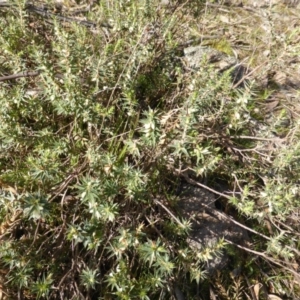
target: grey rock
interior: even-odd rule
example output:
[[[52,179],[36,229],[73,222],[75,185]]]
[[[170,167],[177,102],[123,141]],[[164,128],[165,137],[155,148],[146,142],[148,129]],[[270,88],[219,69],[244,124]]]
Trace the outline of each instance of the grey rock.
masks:
[[[207,60],[208,63],[213,64],[215,68],[219,71],[223,71],[235,66],[238,62],[236,58],[228,55],[213,48],[199,45],[195,46],[188,47],[184,49],[184,53],[188,67],[195,69],[199,68],[204,60]]]
[[[179,206],[184,217],[191,220],[192,224],[192,231],[187,240],[188,244],[195,250],[201,250],[206,247],[214,247],[222,237],[230,241],[239,244],[243,244],[245,240],[249,239],[247,232],[243,229],[232,222],[225,213],[221,214],[216,213],[215,202],[215,195],[202,188],[186,184],[182,188],[183,191],[180,197]],[[228,262],[228,256],[224,251],[221,255],[216,255],[210,260],[207,262],[206,269],[209,275],[213,275],[216,271],[225,267]]]
[[[186,63],[187,67],[193,70],[201,69],[200,68],[204,61],[213,66],[216,71],[220,73],[224,72],[227,70],[231,70],[231,74],[232,80],[234,84],[239,83],[239,86],[243,86],[242,80],[248,72],[248,68],[239,63],[236,57],[227,54],[217,50],[211,47],[198,45],[199,46],[194,46],[188,47],[183,50]]]

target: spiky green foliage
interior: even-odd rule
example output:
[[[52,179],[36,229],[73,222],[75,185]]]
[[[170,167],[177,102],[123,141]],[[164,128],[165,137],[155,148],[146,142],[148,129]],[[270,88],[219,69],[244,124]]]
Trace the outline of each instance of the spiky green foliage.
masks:
[[[282,270],[291,271],[299,253],[299,243],[295,236],[300,231],[294,221],[298,210],[299,124],[284,130],[288,137],[278,148],[262,153],[262,140],[253,138],[261,117],[255,109],[255,84],[250,83],[243,89],[232,89],[230,72],[219,74],[204,60],[197,70],[187,70],[182,58],[182,37],[185,33],[184,28],[192,24],[192,20],[184,16],[199,18],[202,6],[201,1],[164,6],[158,1],[100,1],[87,11],[85,17],[95,22],[95,26],[89,27],[82,23],[55,18],[55,14],[72,16],[66,4],[61,13],[50,0],[47,9],[52,15],[38,15],[22,1],[10,1],[8,6],[0,9],[0,74],[14,74],[28,70],[37,72],[34,77],[27,74],[20,78],[1,81],[0,135],[1,147],[0,159],[1,179],[0,207],[1,229],[0,259],[1,271],[6,277],[1,284],[10,298],[38,299],[173,299],[175,285],[192,298],[199,292],[199,282],[207,286],[209,278],[205,268],[206,263],[225,246],[223,239],[214,246],[195,251],[186,240],[191,230],[191,223],[181,218],[177,209],[175,192],[180,177],[191,176],[195,179],[205,178],[213,186],[215,177],[225,180],[239,191],[227,201],[235,210],[235,217],[240,218],[256,232],[255,241],[248,252],[257,255],[263,264],[251,260],[243,262],[253,281],[257,274],[276,274],[275,266]],[[237,288],[223,293],[239,299],[244,287],[240,279],[235,282]],[[267,134],[281,123],[276,120],[262,132]],[[232,285],[228,278],[225,289]]]

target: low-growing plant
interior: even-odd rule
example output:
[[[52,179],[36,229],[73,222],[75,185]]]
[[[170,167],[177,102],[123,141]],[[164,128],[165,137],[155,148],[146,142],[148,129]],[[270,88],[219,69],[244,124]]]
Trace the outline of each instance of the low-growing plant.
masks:
[[[282,119],[287,117],[288,108],[270,124],[263,124],[255,105],[259,84],[248,80],[244,87],[233,88],[231,72],[217,73],[204,58],[198,70],[190,70],[184,62],[183,51],[185,30],[200,16],[205,4],[196,0],[196,7],[180,1],[163,5],[163,1],[101,1],[88,6],[81,2],[64,1],[62,5],[49,1],[40,5],[13,0],[0,7],[0,73],[6,75],[0,78],[2,105],[0,109],[0,168],[0,233],[0,268],[6,279],[0,278],[0,287],[8,298],[31,299],[174,299],[176,287],[192,299],[206,293],[209,287],[222,298],[242,299],[248,293],[249,285],[263,273],[265,285],[271,280],[277,291],[288,290],[291,286],[284,286],[285,278],[275,276],[277,272],[288,272],[291,283],[297,276],[297,263],[299,252],[297,216],[299,209],[298,143],[299,127],[297,122],[282,129]],[[212,247],[204,247],[196,252],[187,241],[192,225],[178,213],[176,190],[183,179],[200,183],[207,182],[213,191],[218,177],[236,192],[225,198],[237,222],[248,229],[254,242],[248,246],[232,245],[247,253],[238,267],[250,273],[224,278],[225,269],[213,281],[205,268],[206,263],[224,250],[228,241],[220,240]],[[269,137],[274,127],[282,137]],[[219,44],[229,47],[228,41],[221,39]],[[237,262],[233,260],[233,269],[237,270]],[[201,292],[201,284],[207,289]]]

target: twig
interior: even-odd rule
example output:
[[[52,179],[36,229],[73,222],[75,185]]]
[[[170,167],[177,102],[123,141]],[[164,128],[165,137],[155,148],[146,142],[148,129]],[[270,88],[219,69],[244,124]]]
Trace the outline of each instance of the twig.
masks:
[[[146,215],[145,217],[146,219],[150,225],[160,237],[162,241],[166,244],[170,251],[171,252],[172,252],[172,248],[169,244],[169,242],[167,240],[161,233],[157,228],[155,225],[155,223],[159,221],[160,220],[156,220],[156,222],[151,222],[151,221]]]
[[[225,214],[204,204],[205,203],[200,203],[201,206],[203,206],[214,213],[232,222],[240,227],[249,231],[264,238],[265,239],[270,241],[272,239],[242,224]],[[227,199],[229,199],[232,198],[224,194],[220,193],[215,190],[210,188],[203,184],[199,183],[196,181],[190,178],[189,178],[187,174],[183,173],[184,174],[181,174],[186,180],[189,183],[193,185],[197,185],[213,193],[226,198]]]
[[[51,202],[67,188],[74,178],[76,178],[85,167],[88,163],[88,162],[86,159],[80,166],[76,168],[74,172],[67,176],[67,178],[60,182],[58,187],[51,192],[51,196],[48,201],[49,202]]]
[[[71,269],[68,270],[62,278],[59,283],[57,287],[58,291],[59,290],[66,277],[74,270],[75,263],[74,265],[74,259],[72,259],[72,264]]]
[[[87,27],[95,27],[98,25],[94,22],[90,21],[79,20],[75,18],[72,18],[63,16],[48,12],[46,9],[42,7],[38,7],[29,3],[28,3],[25,8],[27,10],[35,13],[47,18],[51,18],[52,17],[64,22],[74,22],[78,24],[83,25]],[[112,28],[112,26],[106,23],[100,23],[100,26],[103,27]]]
[[[212,41],[221,39],[223,37],[219,35],[215,35],[207,36],[209,35],[204,35],[199,38],[195,38],[187,41],[178,45],[178,48],[182,48],[191,46],[192,45],[199,45],[197,44],[204,42],[202,41],[212,40]]]
[[[258,299],[257,299],[256,294],[254,290],[254,289],[253,285],[251,285],[249,280],[248,278],[244,273],[244,277],[245,279],[251,294],[253,300],[260,300]]]
[[[273,240],[267,236],[252,229],[242,224],[225,214],[215,209],[214,209],[207,205],[203,203],[200,203],[200,205],[206,208],[212,212],[228,220],[242,228],[255,234],[260,236],[265,239],[269,241]],[[208,187],[189,178],[188,175],[184,174],[182,174],[189,184],[197,185],[208,190],[210,190],[209,191],[227,198],[228,199],[230,199],[230,197],[226,195],[220,193]],[[286,248],[294,252],[298,255],[299,255],[299,251],[296,249],[287,245],[285,245]]]
[[[154,202],[163,208],[177,223],[183,228],[185,227],[175,215],[165,206],[157,199],[154,199]]]
[[[272,138],[266,138],[251,136],[230,136],[231,139],[248,139],[252,140],[267,141],[281,141],[286,140],[281,138],[276,137]]]
[[[21,72],[16,74],[5,76],[0,77],[0,82],[3,81],[14,79],[16,79],[24,77],[32,77],[37,76],[42,72],[38,71],[24,71],[26,72]]]
[[[232,198],[227,195],[222,193],[221,193],[213,189],[190,178],[186,173],[187,172],[176,170],[179,174],[180,175],[181,175],[185,178],[187,182],[193,185],[196,185],[201,187],[213,193],[223,197],[229,200]]]
[[[229,239],[225,239],[226,242],[230,244],[234,245],[237,247],[250,253],[252,253],[264,258],[265,259],[276,265],[281,267],[290,272],[294,275],[295,275],[298,280],[300,279],[299,273],[285,266],[276,260],[271,258],[271,257],[266,256],[265,254],[248,248],[240,245],[228,240]]]
[[[257,70],[262,67],[265,63],[262,63],[262,64],[258,66],[242,77],[238,82],[233,85],[232,89],[236,89],[244,80],[250,77],[250,75],[251,75]]]

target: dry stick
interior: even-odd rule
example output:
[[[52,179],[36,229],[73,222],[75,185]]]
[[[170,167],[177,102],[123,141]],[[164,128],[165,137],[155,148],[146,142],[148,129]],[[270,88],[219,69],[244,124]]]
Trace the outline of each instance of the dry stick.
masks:
[[[248,290],[249,289],[253,300],[259,300],[256,296],[256,294],[254,290],[254,287],[250,282],[247,276],[245,274],[244,277],[248,286]],[[268,299],[267,297],[266,299]]]
[[[42,72],[38,71],[24,71],[26,72],[21,72],[16,74],[0,77],[0,82],[3,81],[14,79],[16,79],[24,77],[32,77],[37,76]]]
[[[251,249],[240,245],[230,241],[226,239],[225,240],[226,242],[246,251],[257,255],[264,258],[265,259],[281,267],[295,275],[298,279],[300,278],[299,273],[287,267],[275,260],[265,255],[265,254]]]
[[[155,204],[156,203],[164,209],[183,229],[185,227],[175,215],[165,206],[158,200],[156,199],[154,199]]]
[[[283,265],[279,262],[265,255],[265,254],[237,244],[225,238],[224,240],[228,243],[234,245],[239,248],[251,253],[253,253],[281,267],[295,275],[298,279],[300,278],[299,274],[295,271]],[[247,227],[232,219],[226,215],[214,209],[213,209],[207,205],[201,203],[201,206],[203,206],[210,210],[231,221],[237,225],[245,229],[261,236],[269,240],[271,240],[271,239]],[[199,185],[205,188],[208,188],[203,185]],[[191,181],[195,182],[192,180],[191,180]],[[208,189],[211,190],[213,189]]]
[[[209,139],[224,139],[228,138],[233,139],[246,139],[262,141],[274,141],[272,142],[279,141],[284,141],[287,139],[285,138],[274,137],[272,138],[267,138],[252,136],[242,136],[244,135],[236,136],[215,135],[209,135],[201,134],[198,136],[203,137]]]
[[[272,240],[270,238],[248,227],[231,218],[225,214],[206,205],[202,203],[201,202],[201,206],[203,206],[217,214],[223,217],[224,217],[237,225],[242,228],[246,229],[246,230],[256,234],[268,240]],[[203,184],[199,183],[192,179],[188,177],[189,176],[185,174],[181,174],[187,181],[189,183],[193,185],[197,185],[213,193],[226,198],[227,199],[229,199],[232,198],[224,194],[218,192],[213,189],[210,188]]]
[[[223,197],[229,200],[232,198],[227,195],[222,193],[221,193],[211,188],[192,179],[185,173],[178,170],[176,170],[178,174],[182,175],[187,181],[189,183],[193,185],[197,185],[213,193]]]
[[[48,202],[52,202],[67,186],[68,188],[69,183],[80,174],[80,173],[85,167],[88,163],[88,162],[86,159],[80,166],[76,168],[74,172],[71,173],[67,178],[60,182],[60,185],[50,194],[52,195],[48,200]]]
[[[262,64],[256,67],[247,74],[240,79],[235,85],[233,85],[232,89],[234,89],[240,85],[243,81],[249,77],[258,69],[262,67],[265,63],[262,63]]]
[[[52,13],[49,12],[42,7],[38,7],[29,3],[28,3],[26,7],[26,10],[28,10],[40,15],[43,17],[50,18],[52,17],[64,22],[74,22],[80,25],[83,25],[87,27],[96,27],[97,25],[96,23],[91,21],[79,20],[75,18],[72,18],[59,15]],[[112,28],[112,26],[106,23],[103,22],[99,24],[102,27]]]
[[[158,221],[158,220],[155,222],[151,222],[147,216],[145,216],[150,225],[160,237],[163,242],[165,242],[165,243],[171,252],[172,252],[172,249],[167,240],[156,227],[154,224]]]
[[[59,283],[56,289],[58,289],[59,291],[60,286],[61,286],[65,279],[69,274],[70,273],[74,270],[74,259],[72,259],[72,264],[71,269],[68,270],[62,278]]]
[[[230,136],[231,139],[246,139],[262,141],[283,141],[286,139],[284,138],[280,138],[276,137],[272,138],[266,138],[251,136]]]
[[[296,230],[293,229],[289,226],[278,220],[276,220],[280,225],[288,229],[287,233],[288,232],[290,234],[296,235],[300,236],[300,234],[294,231]]]
[[[225,214],[217,210],[212,208],[205,204],[201,203],[201,206],[203,206],[214,213],[218,214],[218,215],[227,219],[234,223],[240,227],[260,236],[269,241],[273,240],[272,239],[240,223],[232,218],[231,218]],[[210,191],[225,198],[230,199],[230,197],[221,193],[218,192],[208,187],[207,186],[197,182],[192,179],[189,178],[186,174],[182,174],[187,181],[188,182],[193,185],[197,185]],[[299,255],[299,251],[287,245],[285,245],[286,248],[294,252]]]
[[[295,275],[299,278],[300,278],[299,274],[293,270],[283,265],[279,262],[276,260],[272,259],[272,258],[267,256],[263,253],[253,250],[244,246],[242,246],[231,241],[225,238],[224,240],[228,243],[236,246],[239,248],[262,257],[277,265],[278,265],[289,271]],[[201,205],[215,212],[219,213],[218,211],[213,209],[206,205],[202,204]],[[227,217],[227,216],[220,213],[222,216]],[[244,228],[248,230],[250,230],[245,227]],[[233,220],[229,218],[227,218],[230,220]],[[235,224],[239,225],[238,223]],[[210,232],[212,233],[211,230]]]
[[[222,36],[220,35],[213,35],[209,36],[207,35],[203,35],[199,38],[192,39],[178,45],[178,47],[188,47],[192,45],[197,45],[204,41],[211,40],[217,40],[222,38]]]

